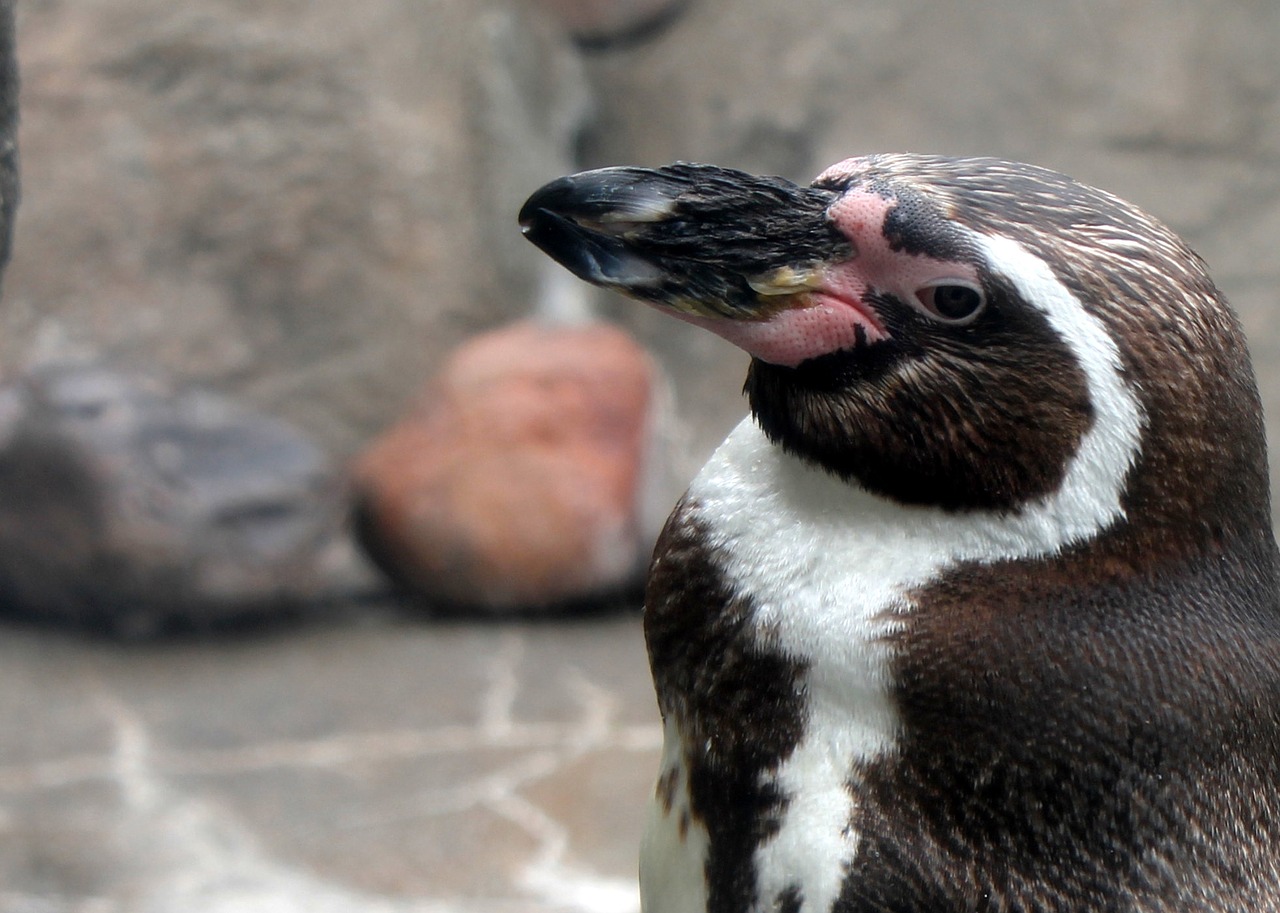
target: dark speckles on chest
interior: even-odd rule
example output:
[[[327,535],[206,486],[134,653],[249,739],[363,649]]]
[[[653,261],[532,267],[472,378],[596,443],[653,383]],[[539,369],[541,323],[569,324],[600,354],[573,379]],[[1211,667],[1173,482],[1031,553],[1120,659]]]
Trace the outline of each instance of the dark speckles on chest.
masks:
[[[664,767],[658,778],[655,788],[655,800],[663,815],[669,818],[675,816],[675,824],[678,838],[683,844],[687,841],[692,823],[692,812],[688,804],[689,794],[686,774],[681,762],[677,760]]]
[[[655,797],[664,811],[692,817],[676,823],[683,841],[693,821],[705,828],[709,839],[705,867],[709,913],[741,913],[755,905],[754,854],[777,831],[788,800],[766,776],[787,758],[804,734],[805,712],[803,688],[804,664],[763,647],[750,629],[750,601],[731,595],[706,543],[706,532],[694,518],[690,504],[683,504],[676,510],[659,540],[646,598],[645,630],[660,708],[681,739],[681,763],[661,772]],[[687,811],[678,799],[683,787],[688,799]]]
[[[677,790],[680,784],[680,768],[674,765],[663,770],[658,779],[655,789],[655,798],[664,814],[670,814],[675,806]]]
[[[805,664],[766,649],[750,629],[750,600],[731,594],[706,543],[706,532],[694,518],[689,504],[678,507],[659,540],[646,594],[645,634],[660,706],[665,714],[675,713],[690,748],[712,765],[728,769],[761,769],[777,765],[797,744],[804,728],[803,681]]]

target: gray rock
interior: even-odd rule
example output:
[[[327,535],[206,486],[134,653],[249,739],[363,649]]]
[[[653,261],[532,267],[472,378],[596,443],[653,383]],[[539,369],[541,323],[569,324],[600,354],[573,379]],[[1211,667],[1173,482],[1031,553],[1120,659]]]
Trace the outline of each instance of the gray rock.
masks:
[[[344,486],[332,462],[302,434],[284,423],[202,390],[178,390],[95,366],[44,367],[0,392],[0,610],[21,616],[72,622],[136,637],[175,626],[202,627],[232,620],[278,614],[329,595],[350,570],[351,551],[342,528]]]
[[[569,37],[515,0],[433,3],[416,0],[271,0],[250,4],[210,0],[49,0],[22,6],[24,137],[30,187],[0,326],[0,360],[9,365],[90,354],[155,369],[239,396],[302,425],[337,453],[348,454],[397,414],[440,354],[471,333],[527,311],[542,267],[513,224],[513,214],[530,188],[568,169],[570,143],[585,109],[585,91]]]

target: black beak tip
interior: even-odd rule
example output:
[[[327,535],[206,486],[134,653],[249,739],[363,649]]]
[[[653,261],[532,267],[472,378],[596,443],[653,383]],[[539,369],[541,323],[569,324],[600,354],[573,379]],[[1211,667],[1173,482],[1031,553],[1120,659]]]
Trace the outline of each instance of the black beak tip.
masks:
[[[594,214],[603,208],[600,191],[602,184],[596,172],[560,178],[547,184],[532,194],[520,209],[518,219],[524,237],[553,259],[585,281],[635,294],[659,281],[662,271],[621,238],[580,224],[576,218]]]
[[[518,220],[523,232],[528,235],[542,217],[558,212],[572,210],[573,188],[572,176],[558,178],[546,184],[531,194],[519,211]]]
[[[526,239],[554,259],[562,263],[581,242],[581,233],[572,221],[552,210],[536,204],[536,199],[531,197],[529,202],[520,211],[519,220],[522,233]]]
[[[540,249],[560,262],[564,262],[567,236],[573,234],[571,221],[560,214],[568,196],[568,178],[559,178],[538,189],[525,202],[518,213],[518,220],[523,236]]]
[[[550,215],[546,210],[539,207],[533,207],[527,204],[520,211],[518,218],[521,231],[523,235],[533,240],[531,236],[536,234],[538,225]]]
[[[671,175],[659,170],[622,166],[587,171],[558,178],[546,184],[531,195],[521,208],[518,218],[522,227],[536,222],[541,210],[574,220],[599,221],[614,218],[629,219],[640,222],[661,221],[671,210],[677,197],[691,188],[694,184],[686,178]]]

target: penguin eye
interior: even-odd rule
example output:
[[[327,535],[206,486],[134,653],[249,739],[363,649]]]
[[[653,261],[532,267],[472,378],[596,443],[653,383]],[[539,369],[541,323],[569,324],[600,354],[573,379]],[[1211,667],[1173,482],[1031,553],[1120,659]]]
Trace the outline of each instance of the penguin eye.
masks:
[[[985,307],[987,302],[986,295],[980,287],[960,280],[943,280],[936,284],[923,287],[916,291],[916,299],[927,314],[937,320],[953,325],[964,325],[973,322]]]

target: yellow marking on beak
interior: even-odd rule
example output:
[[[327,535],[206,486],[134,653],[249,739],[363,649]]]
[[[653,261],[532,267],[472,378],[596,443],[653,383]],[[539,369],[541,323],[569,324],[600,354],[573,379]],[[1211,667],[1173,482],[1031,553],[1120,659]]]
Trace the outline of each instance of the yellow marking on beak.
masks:
[[[694,299],[681,297],[664,302],[666,306],[676,311],[690,316],[709,317],[725,316],[702,302]]]
[[[682,297],[664,302],[666,307],[687,315],[713,319],[742,320],[763,320],[781,308],[763,307],[748,309],[732,307],[722,302],[713,300],[704,300]]]
[[[682,297],[662,302],[665,306],[683,314],[705,318],[756,321],[766,320],[784,310],[804,305],[809,293],[821,287],[823,277],[817,267],[795,268],[787,265],[745,280],[758,297],[756,301],[748,305],[731,306],[723,302]]]
[[[748,278],[748,283],[755,292],[763,297],[791,296],[814,290],[820,286],[822,277],[819,270],[811,267],[800,269],[789,266],[784,266],[755,277]]]

